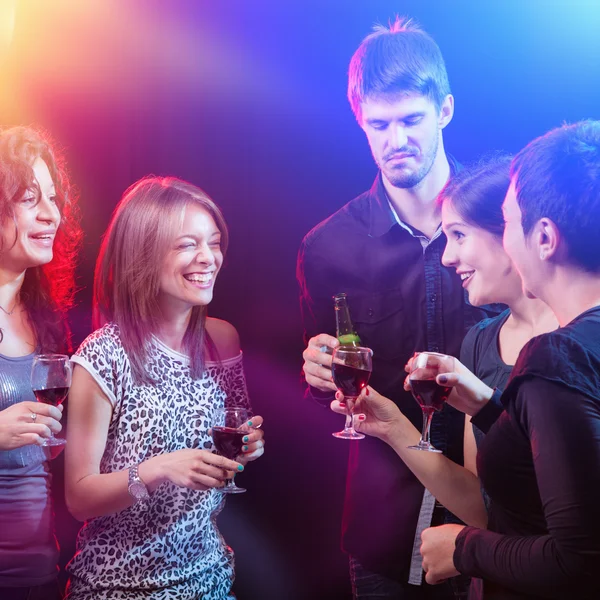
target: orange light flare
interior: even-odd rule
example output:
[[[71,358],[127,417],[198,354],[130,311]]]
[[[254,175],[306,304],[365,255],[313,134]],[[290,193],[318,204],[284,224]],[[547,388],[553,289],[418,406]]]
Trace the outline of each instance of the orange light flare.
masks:
[[[265,72],[265,66],[252,59],[251,50],[243,47],[243,42],[211,32],[198,15],[186,15],[181,11],[153,10],[151,3],[117,0],[1,0],[0,7],[2,44],[0,48],[0,107],[3,119],[18,120],[18,116],[44,115],[57,103],[97,110],[110,103],[123,103],[127,106],[143,107],[147,95],[164,90],[174,93],[183,89],[202,89],[203,82],[210,81],[212,95],[242,89],[251,94],[259,90],[259,82],[278,79],[277,74]]]

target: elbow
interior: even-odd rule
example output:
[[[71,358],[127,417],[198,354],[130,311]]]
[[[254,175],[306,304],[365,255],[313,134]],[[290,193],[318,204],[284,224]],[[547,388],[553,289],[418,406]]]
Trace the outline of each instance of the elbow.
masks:
[[[83,522],[93,517],[89,511],[89,504],[84,497],[83,499],[75,490],[67,488],[65,495],[66,505],[69,512],[76,520]]]
[[[83,504],[72,498],[67,498],[66,502],[67,508],[70,514],[78,521],[82,522],[86,521],[89,517],[86,513],[82,505]]]

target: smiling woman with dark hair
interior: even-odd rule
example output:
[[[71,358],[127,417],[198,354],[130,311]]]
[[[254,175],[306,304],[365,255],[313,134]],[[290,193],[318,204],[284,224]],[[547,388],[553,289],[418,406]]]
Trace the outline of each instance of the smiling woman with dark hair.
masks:
[[[63,167],[45,136],[31,128],[17,127],[0,132],[0,492],[0,597],[4,600],[21,598],[52,599],[60,596],[56,580],[58,551],[53,531],[53,511],[50,490],[49,450],[38,446],[52,433],[60,431],[61,409],[36,402],[29,380],[34,356],[40,353],[64,353],[69,351],[69,333],[64,314],[71,304],[74,287],[74,260],[81,235],[77,220],[74,202]]]

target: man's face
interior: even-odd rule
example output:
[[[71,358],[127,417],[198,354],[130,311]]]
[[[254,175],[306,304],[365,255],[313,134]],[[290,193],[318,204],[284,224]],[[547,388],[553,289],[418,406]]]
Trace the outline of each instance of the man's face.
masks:
[[[361,104],[362,127],[367,136],[374,159],[385,177],[395,188],[411,188],[419,184],[429,173],[436,158],[440,142],[440,132],[452,118],[453,100],[451,96],[446,97],[440,111],[429,98],[416,94],[404,94],[388,98],[369,98]]]

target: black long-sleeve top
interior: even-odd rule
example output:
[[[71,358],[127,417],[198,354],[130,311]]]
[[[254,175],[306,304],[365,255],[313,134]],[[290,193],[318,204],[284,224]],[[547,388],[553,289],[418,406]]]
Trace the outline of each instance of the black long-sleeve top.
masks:
[[[485,489],[491,498],[488,531],[467,527],[458,535],[454,563],[462,573],[483,579],[483,597],[487,600],[507,600],[543,598],[600,598],[600,309],[593,309],[581,315],[565,327],[531,340],[522,351],[502,400],[505,410],[490,429],[479,450],[478,471]]]

